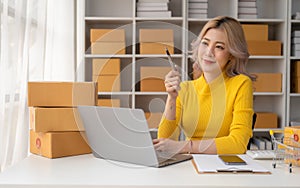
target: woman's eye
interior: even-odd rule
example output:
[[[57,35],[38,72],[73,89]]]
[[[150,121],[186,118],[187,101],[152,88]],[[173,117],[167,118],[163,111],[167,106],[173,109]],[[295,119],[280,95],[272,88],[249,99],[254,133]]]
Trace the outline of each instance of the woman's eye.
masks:
[[[222,46],[216,46],[217,50],[218,49],[224,50],[225,48]]]
[[[201,41],[201,44],[203,45],[207,45],[209,44],[205,41]]]

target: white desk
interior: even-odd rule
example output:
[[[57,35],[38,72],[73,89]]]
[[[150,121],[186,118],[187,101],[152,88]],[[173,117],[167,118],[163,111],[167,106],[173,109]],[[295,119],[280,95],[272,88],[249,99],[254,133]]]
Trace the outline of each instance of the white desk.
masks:
[[[274,188],[279,187],[300,187],[300,167],[294,167],[294,172],[290,174],[286,165],[281,165],[275,169],[272,168],[271,161],[258,161],[264,166],[270,170],[273,174],[230,174],[226,173],[220,174],[197,174],[191,161],[187,161],[182,163],[162,168],[158,168],[144,167],[113,162],[95,158],[90,154],[86,155],[56,159],[49,159],[33,155],[30,156],[16,165],[7,169],[0,174],[0,188],[41,187],[45,188],[50,187],[74,187],[78,188],[95,187],[147,187],[210,187],[263,187],[270,187]]]

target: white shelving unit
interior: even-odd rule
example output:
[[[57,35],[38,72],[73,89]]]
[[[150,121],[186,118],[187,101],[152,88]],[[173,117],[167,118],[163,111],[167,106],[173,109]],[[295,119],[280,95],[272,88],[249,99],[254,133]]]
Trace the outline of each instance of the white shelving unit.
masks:
[[[152,55],[143,55],[139,53],[139,29],[144,28],[164,28],[173,29],[174,33],[174,39],[175,53],[172,58],[181,69],[182,73],[182,80],[188,80],[192,69],[192,64],[189,51],[191,42],[195,39],[204,25],[209,19],[219,15],[226,15],[236,18],[243,24],[268,24],[269,28],[269,40],[278,40],[282,42],[282,56],[250,56],[250,61],[248,65],[248,71],[253,72],[282,73],[282,92],[254,92],[254,110],[260,112],[273,112],[277,114],[279,118],[278,122],[279,128],[283,128],[292,120],[299,120],[300,116],[297,112],[300,107],[300,94],[296,94],[290,93],[290,64],[300,58],[290,56],[290,37],[292,29],[300,27],[300,22],[291,19],[291,14],[296,12],[298,7],[300,7],[300,0],[257,0],[258,19],[238,19],[238,0],[209,0],[208,5],[208,18],[202,19],[188,18],[188,0],[170,0],[168,9],[172,11],[172,18],[146,18],[136,17],[136,6],[137,0],[79,0],[77,3],[77,37],[78,44],[77,53],[77,57],[79,80],[91,81],[92,69],[92,58],[121,58],[121,92],[98,92],[99,98],[116,98],[121,99],[121,107],[141,108],[152,112],[163,111],[166,97],[166,92],[140,92],[139,85],[140,67],[145,65],[150,66],[169,66],[166,55],[162,54]],[[108,54],[106,55],[95,55],[90,53],[89,30],[92,28],[108,28],[112,29],[121,28],[125,29],[126,37],[126,55],[121,55]],[[258,132],[268,132],[264,129],[254,131]]]
[[[300,61],[300,57],[299,56],[295,56],[292,54],[292,50],[291,33],[295,30],[300,30],[300,20],[296,20],[292,18],[292,15],[296,13],[296,12],[300,12],[300,0],[290,0],[288,5],[290,10],[288,14],[288,34],[289,34],[287,39],[288,43],[287,48],[288,48],[287,53],[287,71],[291,74],[291,69],[292,64],[296,61]],[[299,111],[300,107],[300,93],[293,93],[291,89],[291,75],[289,74],[287,77],[287,102],[288,106],[287,111],[287,120],[286,125],[289,125],[291,121],[298,122],[300,122],[300,115]]]

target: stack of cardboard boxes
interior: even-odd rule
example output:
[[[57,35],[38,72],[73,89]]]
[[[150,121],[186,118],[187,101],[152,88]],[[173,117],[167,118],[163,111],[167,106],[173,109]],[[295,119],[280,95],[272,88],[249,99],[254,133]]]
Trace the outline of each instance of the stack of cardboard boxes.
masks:
[[[268,40],[268,25],[266,24],[242,24],[243,29],[245,34],[245,36],[248,46],[248,48],[250,55],[254,55],[275,56],[280,56],[281,54],[281,42],[279,41],[272,41]],[[280,73],[253,73],[257,76],[257,80],[254,83],[254,88],[255,92],[281,92],[282,88],[282,74]]]
[[[293,62],[291,68],[291,85],[292,83],[291,87],[291,91],[295,93],[300,93],[300,61],[295,61],[297,62]]]
[[[165,48],[167,47],[170,53],[174,55],[174,41],[173,30],[171,29],[140,29],[139,32],[140,52],[140,54],[165,54]]]
[[[120,67],[121,62],[119,58],[112,58],[110,59],[93,59],[93,65],[92,69],[93,75],[93,81],[98,83],[98,92],[104,91],[102,92],[121,91],[120,74],[121,65]],[[119,99],[100,98],[102,99],[98,99],[98,101],[97,105],[99,106],[116,107],[120,107],[120,99]]]
[[[281,55],[281,41],[272,41],[268,40],[268,24],[242,24],[248,46],[248,48],[250,55],[254,55],[277,56]],[[256,81],[253,82],[253,87],[255,92],[282,92],[282,73],[252,73],[257,76]],[[276,113],[270,112],[257,112],[257,119],[255,124],[255,128],[278,128],[278,117]]]
[[[126,45],[125,44],[125,33],[124,29],[91,29],[90,32],[91,52],[93,54],[125,54]]]
[[[113,59],[93,59],[93,81],[98,83],[98,91],[107,92],[115,91],[120,91],[120,59],[116,58],[111,58]]]
[[[84,128],[78,112],[76,106],[83,105],[96,105],[96,84],[91,82],[28,82],[28,103],[30,115],[30,152],[36,154],[49,158],[53,158],[76,155],[90,153],[91,149],[88,144],[84,132]]]

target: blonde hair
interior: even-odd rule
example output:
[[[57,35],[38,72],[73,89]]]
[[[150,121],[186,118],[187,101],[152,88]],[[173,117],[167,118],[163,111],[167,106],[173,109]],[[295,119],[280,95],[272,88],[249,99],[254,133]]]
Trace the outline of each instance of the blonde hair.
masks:
[[[248,61],[249,55],[248,49],[244,33],[241,24],[235,19],[230,17],[224,16],[218,16],[207,22],[194,42],[192,42],[192,48],[193,52],[192,57],[194,61],[198,63],[198,48],[202,39],[207,32],[209,30],[214,28],[223,30],[228,41],[227,46],[232,57],[232,58],[226,65],[225,69],[227,76],[232,77],[241,74],[247,75],[251,80],[255,80],[255,76],[249,74],[246,70],[246,66]]]

